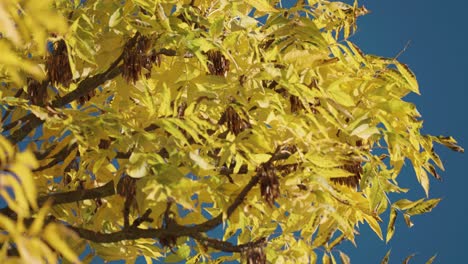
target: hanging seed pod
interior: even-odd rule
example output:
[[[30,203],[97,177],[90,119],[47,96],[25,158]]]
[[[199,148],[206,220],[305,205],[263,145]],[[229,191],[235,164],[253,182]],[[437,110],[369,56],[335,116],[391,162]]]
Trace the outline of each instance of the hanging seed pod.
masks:
[[[78,100],[79,104],[82,105],[88,101],[93,97],[94,97],[96,93],[94,88],[93,90],[92,90],[87,94],[83,96],[81,96]]]
[[[29,99],[30,100],[32,104],[42,106],[47,102],[48,97],[47,90],[47,86],[42,84],[39,82],[31,78],[27,78],[27,92]]]
[[[50,54],[48,55],[45,66],[47,73],[48,78],[53,85],[61,84],[65,87],[69,87],[73,77],[68,57],[68,53],[66,44],[64,40],[60,39],[52,44],[49,49]]]
[[[250,264],[266,264],[267,262],[266,254],[265,253],[263,247],[249,247],[244,253],[245,257],[246,255],[247,263]]]
[[[230,63],[220,51],[212,50],[211,50],[207,52],[207,57],[208,59],[207,66],[211,75],[224,76],[224,78],[229,70]]]
[[[102,149],[108,149],[111,144],[112,141],[110,140],[105,139],[101,139],[98,145],[99,148]]]
[[[279,197],[280,193],[278,177],[277,177],[275,169],[268,164],[263,164],[260,168],[258,172],[260,175],[260,186],[261,196],[265,199],[269,206],[273,206],[275,202],[275,199]]]
[[[117,187],[117,193],[121,196],[125,198],[124,206],[123,211],[124,223],[124,227],[129,227],[130,211],[131,207],[135,208],[136,206],[135,197],[136,199],[136,181],[138,180],[127,175],[124,175],[119,181]]]
[[[299,97],[292,95],[289,96],[290,104],[290,108],[292,113],[296,113],[301,110],[305,108],[304,107]]]
[[[152,44],[151,40],[147,37],[137,33],[134,37],[127,42],[124,48],[123,57],[123,68],[122,75],[125,80],[130,83],[130,82],[135,83],[140,79],[142,74],[147,78],[151,77],[151,72],[153,64],[157,64],[159,66],[161,62],[161,57],[151,48]],[[145,71],[143,74],[143,70]]]
[[[359,181],[363,172],[362,167],[360,162],[355,162],[350,164],[346,164],[343,166],[341,168],[350,172],[354,174],[353,176],[344,177],[332,178],[332,181],[339,184],[344,185],[346,185],[350,187],[355,188],[359,185]]]
[[[178,107],[178,111],[177,109],[178,114],[177,117],[181,119],[185,118],[184,117],[185,111],[187,107],[187,103],[186,102],[182,102]]]
[[[172,236],[168,235],[169,236],[164,236],[159,239],[160,244],[164,247],[167,247],[172,249],[176,244],[177,238],[176,236]],[[169,212],[164,218],[163,229],[167,229],[175,224],[176,224],[175,218],[175,214],[173,212]]]
[[[299,168],[299,164],[288,164],[284,165],[280,165],[276,166],[276,170],[280,171],[282,176],[285,176],[294,172]]]
[[[292,113],[296,113],[301,110],[305,109],[305,108],[299,97],[292,95],[289,96],[290,102],[290,108]],[[309,106],[312,113],[315,114],[318,112],[316,108],[316,107],[320,106],[320,101],[318,97],[314,97],[314,102],[309,102]]]
[[[163,219],[161,228],[166,230],[171,228],[178,223],[175,221],[176,216],[174,212],[170,210],[171,207],[174,202],[173,198],[169,198],[167,202],[167,205],[166,209],[162,215]],[[170,235],[166,235],[168,236],[164,236],[159,239],[160,244],[164,247],[169,247],[172,252],[172,248],[176,245],[177,238],[178,237]]]
[[[138,180],[127,175],[123,175],[125,176],[121,177],[117,185],[117,193],[122,197],[135,197],[136,193],[136,181]]]
[[[249,122],[241,118],[240,116],[231,105],[225,111],[221,117],[218,123],[220,125],[224,125],[222,124],[227,123],[227,128],[228,126],[229,131],[237,135],[246,129],[251,127]]]

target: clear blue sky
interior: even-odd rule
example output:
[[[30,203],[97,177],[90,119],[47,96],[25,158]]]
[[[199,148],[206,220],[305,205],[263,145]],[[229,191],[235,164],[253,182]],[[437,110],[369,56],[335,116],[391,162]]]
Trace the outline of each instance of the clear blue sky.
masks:
[[[364,52],[384,56],[393,57],[401,51],[410,39],[411,45],[399,59],[410,66],[415,73],[419,82],[422,96],[412,95],[406,99],[416,104],[424,120],[424,132],[436,135],[453,135],[463,147],[467,147],[468,139],[468,113],[466,109],[468,96],[468,54],[464,49],[468,48],[468,24],[467,19],[468,1],[458,0],[437,1],[431,0],[360,0],[359,4],[363,4],[372,12],[358,20],[358,33],[351,38]],[[429,214],[413,217],[414,227],[407,228],[402,218],[398,219],[395,235],[387,246],[374,235],[367,226],[361,226],[360,231],[361,235],[356,241],[358,245],[357,249],[348,242],[341,246],[351,257],[352,263],[380,263],[388,248],[393,248],[389,263],[402,263],[405,257],[413,253],[417,254],[409,263],[423,263],[434,254],[439,254],[434,263],[460,263],[466,256],[468,230],[467,223],[468,209],[467,194],[468,178],[464,167],[467,163],[466,154],[457,153],[441,148],[437,148],[447,170],[441,173],[444,182],[432,181],[430,196],[443,198],[442,202]],[[424,195],[407,163],[407,169],[400,175],[399,182],[406,187],[413,188],[409,195],[415,198]]]

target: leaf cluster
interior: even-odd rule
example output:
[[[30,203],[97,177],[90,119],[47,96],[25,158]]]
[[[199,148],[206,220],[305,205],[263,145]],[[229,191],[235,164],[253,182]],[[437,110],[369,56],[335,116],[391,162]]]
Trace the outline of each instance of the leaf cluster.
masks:
[[[83,261],[90,261],[96,255],[108,260],[124,259],[131,262],[141,255],[149,262],[153,259],[186,262],[244,260],[249,263],[317,262],[319,252],[324,263],[335,263],[335,255],[348,264],[350,258],[336,247],[343,241],[354,241],[360,223],[367,223],[382,240],[381,216],[387,209],[391,212],[386,234],[387,243],[393,235],[398,212],[402,213],[408,225],[412,225],[410,216],[431,211],[440,199],[405,200],[406,191],[397,181],[404,163],[409,161],[425,193],[429,197],[429,175],[440,179],[437,168],[443,170],[443,164],[434,150],[434,142],[460,152],[464,151],[453,138],[422,134],[422,119],[414,105],[403,98],[411,92],[420,94],[417,80],[409,68],[395,59],[366,54],[348,39],[356,29],[356,18],[368,12],[365,7],[321,0],[299,1],[292,8],[283,9],[278,1],[205,1],[142,0],[34,1],[7,0],[0,3],[0,48],[7,54],[0,59],[0,103],[2,107],[2,133],[11,143],[2,138],[2,164],[9,164],[8,186],[0,190],[9,207],[2,209],[3,259],[9,254],[7,249],[16,249],[25,261],[30,257],[51,261],[55,251],[69,261],[77,261],[74,252],[82,252],[88,243],[93,250]],[[16,158],[12,143],[33,152],[25,158]],[[67,244],[57,237],[58,230],[65,235],[72,231],[76,243]],[[25,246],[21,242],[25,231],[38,239]],[[222,234],[211,238],[208,232],[218,227]],[[404,195],[401,200],[391,201],[389,193]],[[233,253],[217,257],[213,252]]]

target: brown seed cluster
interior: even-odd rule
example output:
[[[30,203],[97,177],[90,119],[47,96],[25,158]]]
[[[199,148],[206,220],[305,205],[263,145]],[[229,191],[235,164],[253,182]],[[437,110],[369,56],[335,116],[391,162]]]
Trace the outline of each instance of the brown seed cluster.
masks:
[[[175,213],[172,211],[170,209],[174,201],[171,197],[168,200],[166,209],[163,214],[163,219],[161,228],[164,229],[170,229],[174,227],[177,223],[175,219],[176,217]],[[176,245],[177,237],[172,235],[165,235],[159,239],[160,244],[164,247],[169,247],[172,252],[172,248]]]
[[[305,108],[304,107],[299,97],[292,95],[289,96],[290,101],[290,105],[291,111],[292,113],[296,113],[301,110]]]
[[[212,50],[211,50],[207,52],[207,57],[208,59],[207,66],[211,75],[223,76],[224,76],[224,78],[229,70],[230,63],[220,51]]]
[[[121,177],[117,185],[117,192],[120,196],[125,197],[135,197],[136,193],[136,183],[137,179],[133,178],[128,175],[123,175],[125,176]]]
[[[47,93],[47,86],[43,85],[39,82],[31,78],[27,78],[27,93],[30,100],[32,104],[42,106],[43,104],[44,106],[47,101],[48,94]]]
[[[267,260],[265,252],[263,248],[264,247],[251,247],[247,249],[244,254],[246,256],[248,264],[266,264],[267,262]]]
[[[93,97],[94,97],[96,93],[96,89],[92,89],[89,93],[85,95],[80,97],[78,100],[79,104],[82,105],[88,101]]]
[[[69,87],[73,77],[68,57],[67,47],[65,42],[62,38],[61,40],[55,41],[52,46],[53,49],[49,52],[51,53],[47,58],[45,66],[47,72],[48,78],[53,85],[61,84],[65,87]]]
[[[241,117],[232,106],[229,106],[225,111],[221,117],[218,123],[220,125],[224,125],[222,124],[227,123],[227,128],[228,126],[229,131],[237,135],[246,129],[251,127],[250,123],[246,120],[242,119]]]
[[[142,71],[145,70],[144,74],[143,74],[145,78],[149,78],[151,76],[151,72],[153,64],[160,65],[161,59],[160,55],[152,48],[152,41],[147,37],[138,33],[132,38],[128,41],[124,48],[123,57],[123,68],[122,75],[127,82],[135,83],[140,79],[142,75]]]
[[[123,210],[124,222],[124,227],[129,227],[129,220],[130,210],[132,206],[136,207],[136,181],[138,180],[127,175],[124,175],[119,181],[117,187],[117,193],[121,196],[125,198],[124,206]]]
[[[299,164],[287,164],[283,165],[279,165],[275,168],[279,171],[280,171],[282,176],[285,176],[296,171],[299,167]]]
[[[363,172],[362,167],[360,162],[356,162],[349,164],[345,164],[342,168],[354,174],[353,176],[346,177],[332,178],[332,181],[339,184],[344,185],[346,185],[350,187],[355,188],[359,185],[359,181]]]
[[[296,113],[300,111],[301,110],[305,109],[305,108],[299,97],[292,95],[289,96],[290,102],[290,108],[292,113]],[[320,101],[318,97],[314,98],[315,102],[311,103],[312,102],[309,102],[309,106],[313,114],[316,114],[317,112],[316,106],[320,106]]]
[[[168,236],[163,236],[159,239],[160,245],[166,248],[167,247],[172,249],[176,244],[177,238],[176,236],[166,235]],[[175,214],[172,212],[170,212],[166,215],[165,213],[163,225],[162,227],[163,229],[167,229],[175,224],[176,224],[175,218]]]
[[[280,187],[278,177],[275,168],[268,163],[263,164],[259,167],[258,172],[260,176],[260,187],[261,195],[271,207],[274,205],[276,198],[278,198],[280,194]]]

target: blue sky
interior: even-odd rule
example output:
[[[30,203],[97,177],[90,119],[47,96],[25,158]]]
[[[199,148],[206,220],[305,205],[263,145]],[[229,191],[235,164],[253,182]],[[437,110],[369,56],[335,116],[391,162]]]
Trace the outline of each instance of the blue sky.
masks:
[[[358,20],[358,32],[351,38],[364,52],[383,56],[394,57],[404,48],[407,42],[411,41],[409,48],[398,58],[402,62],[408,64],[415,73],[420,84],[421,96],[411,95],[405,99],[416,104],[425,121],[423,132],[435,135],[453,135],[463,147],[467,147],[468,121],[466,106],[468,83],[468,54],[465,50],[468,46],[467,15],[468,1],[456,0],[441,1],[429,0],[362,0],[358,2],[364,5],[372,12]],[[388,245],[378,239],[367,226],[361,226],[360,235],[357,239],[358,249],[346,242],[342,247],[351,257],[353,263],[379,263],[390,247],[392,252],[389,263],[402,263],[405,257],[413,253],[417,254],[410,263],[423,263],[433,255],[438,254],[435,263],[460,263],[466,254],[468,231],[467,223],[468,207],[466,195],[468,180],[464,167],[467,161],[465,154],[456,153],[440,147],[437,150],[445,164],[446,171],[441,173],[443,182],[432,181],[430,197],[443,197],[442,202],[429,214],[412,217],[415,226],[407,228],[401,216],[398,220],[395,235]],[[406,167],[398,181],[405,187],[411,188],[409,196],[415,198],[424,196],[422,189],[418,184],[408,162]]]

